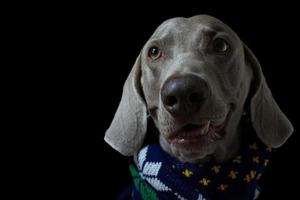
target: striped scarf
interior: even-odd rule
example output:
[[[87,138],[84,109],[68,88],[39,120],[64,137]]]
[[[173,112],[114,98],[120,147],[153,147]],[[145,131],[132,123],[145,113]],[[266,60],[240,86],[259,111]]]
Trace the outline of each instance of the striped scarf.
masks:
[[[171,200],[221,200],[254,200],[259,192],[257,183],[265,169],[269,165],[272,149],[264,145],[256,138],[245,144],[243,144],[240,153],[230,160],[224,163],[208,163],[203,166],[201,165],[189,163],[182,163],[177,160],[164,151],[160,146],[156,144],[148,145],[141,149],[130,162],[129,168],[134,181],[134,188],[131,199],[154,200],[162,199]]]

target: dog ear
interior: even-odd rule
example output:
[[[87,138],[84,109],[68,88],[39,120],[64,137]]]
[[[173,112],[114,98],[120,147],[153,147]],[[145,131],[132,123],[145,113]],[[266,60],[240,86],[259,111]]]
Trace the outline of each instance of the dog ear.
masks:
[[[255,131],[260,140],[269,146],[274,147],[279,147],[284,144],[287,139],[289,138],[293,131],[293,126],[281,110],[275,101],[269,88],[267,84],[260,65],[257,59],[250,49],[244,44],[245,60],[246,64],[250,65],[253,71],[254,77],[254,93],[251,99],[251,103],[250,107],[251,111],[251,121]]]
[[[146,132],[147,126],[147,116],[145,103],[142,97],[141,80],[141,64],[140,57],[139,55],[123,87],[123,92],[122,97],[117,110],[115,114],[114,118],[109,128],[105,134],[104,140],[116,150],[122,154],[126,156],[132,156],[141,146],[143,142]]]

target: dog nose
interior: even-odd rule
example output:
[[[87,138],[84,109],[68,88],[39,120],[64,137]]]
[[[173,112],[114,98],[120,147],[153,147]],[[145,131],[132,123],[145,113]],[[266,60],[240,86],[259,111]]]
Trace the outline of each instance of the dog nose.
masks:
[[[194,75],[182,75],[180,76],[170,77],[164,84],[161,91],[161,95],[162,101],[165,107],[172,115],[176,116],[193,114],[198,111],[208,98],[209,92],[207,82],[200,78]]]

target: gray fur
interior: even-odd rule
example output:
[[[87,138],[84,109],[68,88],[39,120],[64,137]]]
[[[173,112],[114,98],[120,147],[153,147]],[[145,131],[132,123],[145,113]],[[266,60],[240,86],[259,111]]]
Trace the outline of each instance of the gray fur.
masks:
[[[105,139],[111,146],[124,155],[133,155],[141,146],[147,130],[146,113],[148,109],[160,133],[160,144],[163,149],[183,162],[205,162],[212,158],[219,162],[226,160],[233,156],[239,147],[240,123],[241,116],[244,112],[245,101],[249,93],[250,86],[255,84],[255,90],[251,102],[251,117],[254,128],[258,136],[264,143],[273,147],[280,147],[293,132],[293,127],[286,117],[281,111],[272,96],[264,77],[259,63],[253,54],[232,30],[226,25],[217,19],[206,15],[200,15],[189,18],[172,18],[161,24],[144,46],[125,84],[121,101],[112,123],[105,135]],[[166,80],[170,77],[178,74],[182,75],[189,74],[195,75],[207,82],[211,92],[208,100],[197,114],[184,119],[179,123],[165,108],[161,99],[161,89]],[[227,133],[223,139],[206,145],[188,148],[178,148],[170,144],[166,138],[172,133],[188,123],[199,123],[209,120],[217,124],[223,121],[228,117],[228,122],[225,129]],[[210,52],[211,41],[216,37],[223,37],[228,41],[231,47],[230,55],[223,57]],[[154,62],[148,59],[148,50],[153,44],[160,47],[164,53],[164,58]]]

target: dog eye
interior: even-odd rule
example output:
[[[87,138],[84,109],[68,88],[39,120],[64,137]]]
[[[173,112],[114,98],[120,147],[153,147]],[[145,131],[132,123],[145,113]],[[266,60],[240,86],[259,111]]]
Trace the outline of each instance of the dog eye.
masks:
[[[154,46],[150,48],[148,52],[148,56],[153,60],[155,60],[161,57],[161,51],[158,47]]]
[[[216,52],[221,53],[225,53],[229,51],[230,50],[230,46],[229,45],[224,39],[220,38],[216,38],[213,42],[213,47]]]

